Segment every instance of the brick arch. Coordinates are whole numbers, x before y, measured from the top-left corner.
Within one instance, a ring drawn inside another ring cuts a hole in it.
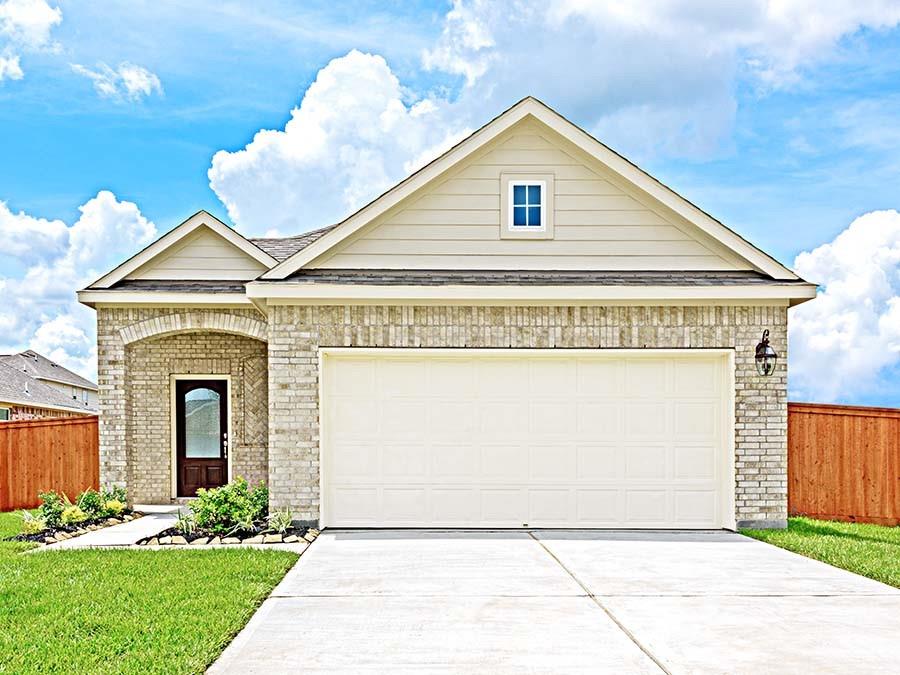
[[[198,331],[213,331],[240,335],[265,342],[267,338],[267,325],[264,321],[247,316],[213,311],[186,311],[152,318],[134,323],[119,330],[120,337],[125,345],[141,340],[159,336]]]

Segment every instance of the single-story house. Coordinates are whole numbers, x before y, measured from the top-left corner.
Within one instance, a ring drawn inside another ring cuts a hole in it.
[[[198,213],[79,293],[80,301],[97,309],[102,482],[127,486],[135,502],[170,502],[239,476],[269,484],[271,508],[291,508],[295,519],[325,527],[507,527],[688,528],[783,527],[787,517],[786,362],[788,308],[815,297],[816,287],[536,99],[526,98],[338,224],[287,238],[247,239],[206,212]],[[764,331],[780,359],[758,369],[756,356]],[[216,442],[210,442],[209,420],[217,421]]]
[[[33,350],[28,350],[17,354],[0,355],[0,422],[93,415],[98,413],[98,388],[96,384]]]

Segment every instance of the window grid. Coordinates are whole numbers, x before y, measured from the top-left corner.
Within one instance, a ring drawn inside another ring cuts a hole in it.
[[[538,228],[543,226],[543,201],[542,197],[543,185],[539,183],[514,182],[509,185],[512,192],[512,227],[519,228]]]

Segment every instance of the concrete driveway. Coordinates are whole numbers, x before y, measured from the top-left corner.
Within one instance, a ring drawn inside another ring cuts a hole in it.
[[[328,531],[319,536],[210,671],[215,673],[348,672],[597,672],[836,673],[891,672],[900,660],[900,590],[731,533],[537,531],[463,532],[409,531]]]

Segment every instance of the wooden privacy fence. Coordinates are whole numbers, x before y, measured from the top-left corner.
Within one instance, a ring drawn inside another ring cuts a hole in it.
[[[793,515],[807,515],[818,518],[892,525],[900,525],[900,410],[894,409],[818,404],[788,403],[788,482],[789,512]]]
[[[37,496],[40,491],[52,489],[66,493],[73,500],[81,490],[99,487],[98,420],[96,416],[0,422],[0,511],[34,507],[39,503]]]

